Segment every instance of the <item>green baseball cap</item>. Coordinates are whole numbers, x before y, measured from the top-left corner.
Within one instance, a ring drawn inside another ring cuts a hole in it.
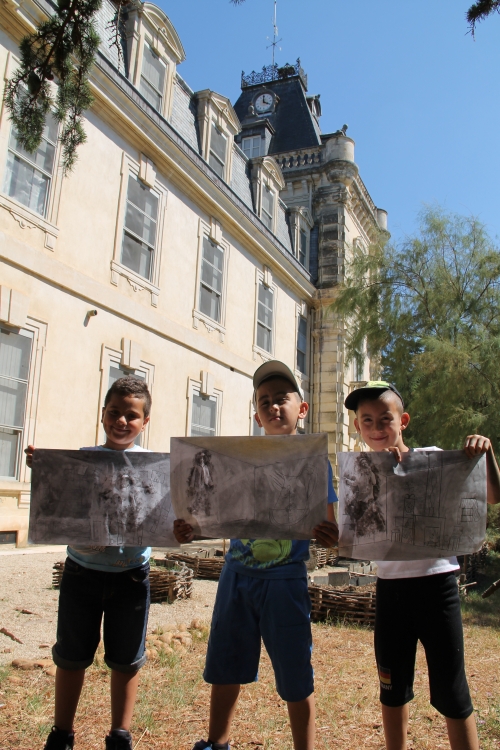
[[[404,409],[404,402],[402,396],[394,385],[386,381],[368,381],[365,385],[351,392],[346,398],[344,403],[346,408],[351,410],[356,411],[360,400],[364,397],[381,393],[385,391],[390,390],[396,394],[401,401]]]

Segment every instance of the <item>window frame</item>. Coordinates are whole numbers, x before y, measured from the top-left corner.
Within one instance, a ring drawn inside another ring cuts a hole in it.
[[[138,72],[138,83],[137,87],[140,93],[159,114],[163,115],[165,108],[165,101],[166,99],[165,92],[169,78],[169,66],[168,62],[154,46],[147,35],[146,35],[143,41],[140,68]],[[165,68],[163,87],[162,91],[157,90],[149,80],[143,74],[146,47],[152,52],[153,56],[157,57],[160,62]],[[156,108],[149,100],[142,90],[141,86],[143,77],[148,85],[157,93],[160,98],[160,107]]]
[[[241,139],[241,149],[249,159],[255,158],[261,156],[262,144],[262,137],[259,135],[254,135],[250,136],[246,136]],[[252,141],[252,143],[250,150],[252,153],[248,154],[244,147],[245,142]],[[258,141],[258,154],[253,154],[254,147],[253,144],[254,141]]]
[[[278,288],[274,281],[270,283],[266,283],[266,278],[264,273],[260,269],[256,269],[255,290],[254,334],[254,340],[252,349],[255,361],[257,353],[264,362],[274,358],[276,345],[276,327],[278,300]],[[260,284],[270,289],[273,293],[273,319],[271,333],[271,350],[267,351],[257,344],[257,334],[259,321],[258,318],[259,292],[259,288]]]
[[[111,273],[110,283],[118,287],[120,276],[125,278],[136,293],[146,290],[150,293],[151,306],[158,307],[160,289],[159,285],[161,266],[165,217],[168,195],[168,189],[161,184],[155,172],[154,188],[140,179],[141,169],[141,164],[124,153],[122,159],[120,184],[113,256],[110,263]],[[153,255],[151,273],[151,279],[149,280],[124,265],[121,260],[127,205],[129,177],[130,175],[144,184],[158,196],[157,232],[155,249]],[[143,161],[147,160],[143,156]]]
[[[303,314],[302,310],[299,310],[297,315],[296,338],[296,369],[300,374],[302,378],[307,378],[309,371],[309,364],[308,360],[309,348],[309,325],[308,316]],[[299,343],[300,327],[301,321],[305,321],[305,350],[303,351],[299,349]],[[299,351],[304,357],[304,371],[299,366]]]
[[[191,437],[192,422],[193,400],[194,394],[201,395],[202,383],[200,380],[188,377],[187,394],[186,433],[186,437]],[[216,403],[216,423],[214,436],[218,436],[221,435],[221,422],[223,403],[223,393],[221,390],[214,388],[212,394],[208,397],[214,399]]]
[[[226,317],[228,273],[230,249],[230,244],[222,237],[222,229],[219,223],[213,218],[210,225],[200,219],[198,229],[198,242],[196,274],[194,295],[193,316],[193,327],[198,330],[199,322],[203,323],[208,332],[218,331],[220,343],[224,343],[226,332]],[[221,248],[223,253],[223,261],[222,284],[220,303],[220,321],[215,320],[200,310],[200,296],[202,280],[203,246],[204,237]]]
[[[274,234],[276,226],[276,221],[277,193],[270,183],[264,179],[261,184],[260,208],[259,217],[266,227]],[[272,202],[273,213],[269,214],[263,205],[263,199],[264,191],[268,191],[271,196]],[[263,218],[263,213],[270,218],[270,227],[266,222],[265,218]]]
[[[225,181],[227,172],[228,156],[229,136],[219,125],[216,120],[212,116],[209,127],[209,138],[207,160],[209,165],[221,179]],[[218,155],[212,148],[212,141],[214,130],[225,140],[225,159],[222,165],[222,174],[218,174],[212,163],[212,155],[216,162],[221,163],[220,157]]]
[[[54,158],[54,166],[48,194],[45,215],[42,216],[9,195],[3,189],[5,184],[10,136],[13,126],[9,118],[6,107],[0,107],[0,206],[6,210],[22,230],[36,228],[40,229],[44,236],[44,248],[54,252],[59,232],[57,224],[63,178],[62,170],[59,168],[61,152],[61,143],[57,142]],[[15,70],[19,66],[20,60],[9,51],[4,76],[5,80],[11,78]],[[56,94],[56,85],[51,83],[52,93]]]
[[[28,331],[32,340],[25,407],[24,422],[16,463],[16,475],[12,477],[0,477],[1,482],[5,486],[12,482],[17,487],[24,484],[28,487],[31,479],[30,471],[26,463],[26,456],[23,449],[23,444],[34,444],[36,427],[42,362],[46,345],[47,333],[47,323],[27,317],[25,325],[20,328],[11,325],[2,321],[0,327],[13,333],[18,333],[22,331]],[[23,492],[18,499],[18,508],[29,508],[29,495]]]
[[[128,368],[122,364],[123,351],[116,349],[103,343],[101,347],[100,368],[101,372],[98,405],[96,431],[96,444],[102,444],[107,439],[101,422],[102,410],[104,405],[104,401],[108,388],[110,367],[113,364],[130,371],[130,373],[138,371],[145,375],[145,381],[152,396],[153,395],[155,368],[153,364],[140,360],[140,366],[137,368]],[[148,422],[142,434],[141,447],[145,448],[149,448],[150,430],[150,422]]]

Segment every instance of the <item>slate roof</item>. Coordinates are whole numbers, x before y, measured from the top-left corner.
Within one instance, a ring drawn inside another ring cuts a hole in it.
[[[248,120],[248,107],[260,90],[272,90],[280,99],[274,112],[265,116],[270,122],[275,131],[270,145],[269,154],[275,154],[305,148],[318,147],[321,143],[320,130],[307,102],[305,90],[298,75],[284,80],[279,80],[244,88],[234,107],[239,119],[243,123]],[[262,118],[251,118],[255,122]]]

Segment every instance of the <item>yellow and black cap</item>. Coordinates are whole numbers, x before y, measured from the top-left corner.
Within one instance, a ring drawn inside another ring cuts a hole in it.
[[[394,385],[386,381],[368,381],[365,385],[351,392],[346,398],[344,403],[346,408],[355,411],[357,410],[360,400],[367,398],[375,398],[385,391],[389,390],[395,393],[401,401],[404,409],[404,402],[402,396]]]

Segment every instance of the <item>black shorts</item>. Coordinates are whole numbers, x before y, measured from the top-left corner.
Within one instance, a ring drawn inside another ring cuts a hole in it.
[[[445,717],[455,719],[466,719],[473,710],[465,672],[463,634],[458,588],[454,572],[450,572],[423,577],[399,579],[378,579],[377,584],[375,632],[375,652],[380,682],[380,700],[385,706],[396,707],[404,705],[414,697],[413,686],[417,641],[421,642],[424,648],[428,667],[430,688],[430,703]]]

